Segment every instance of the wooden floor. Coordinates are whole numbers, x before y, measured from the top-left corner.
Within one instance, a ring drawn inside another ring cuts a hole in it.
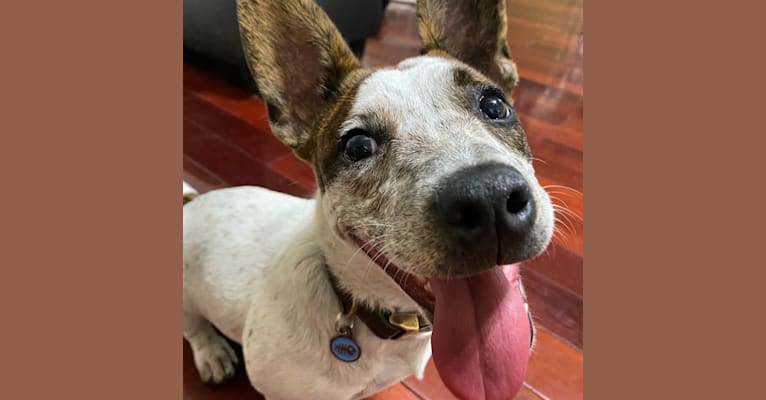
[[[582,0],[509,0],[509,44],[522,79],[514,96],[516,109],[528,136],[538,178],[561,208],[557,213],[557,232],[554,242],[544,256],[523,266],[523,275],[532,311],[538,327],[537,344],[531,358],[524,388],[516,399],[582,399],[583,322],[582,313],[583,253],[582,142]],[[184,141],[183,174],[185,180],[202,191],[235,185],[250,184],[263,186],[300,196],[310,196],[315,188],[313,172],[270,134],[263,101],[190,66],[184,66]],[[393,2],[389,7],[379,36],[368,41],[363,63],[369,66],[391,65],[406,57],[418,55],[420,49],[414,8]],[[230,384],[214,388],[199,381],[188,346],[184,342],[184,399],[257,399],[262,398],[250,387],[243,369]],[[372,399],[454,399],[440,381],[433,364],[429,363],[425,379],[421,381],[411,378],[378,395]]]

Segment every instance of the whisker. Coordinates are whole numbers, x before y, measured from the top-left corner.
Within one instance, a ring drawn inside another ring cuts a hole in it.
[[[345,272],[350,265],[354,258],[358,255],[360,251],[363,251],[365,247],[374,248],[384,240],[386,236],[384,233],[366,242],[361,246],[359,246],[355,252],[351,256],[341,271]],[[366,255],[366,250],[365,253]]]
[[[583,222],[583,218],[579,215],[570,209],[553,204],[554,211],[559,211],[562,215],[566,215],[575,219],[582,223]]]
[[[366,280],[370,269],[373,265],[377,265],[377,259],[382,256],[384,255],[384,251],[388,248],[390,248],[391,243],[387,243],[389,244],[385,244],[382,248],[378,249],[377,248],[377,253],[374,258],[371,259],[372,262],[367,264],[367,268],[365,269],[365,273],[362,279]]]
[[[574,189],[570,187],[561,185],[552,184],[550,185],[546,185],[542,186],[547,192],[548,188],[558,188],[568,190],[578,194],[582,196],[583,194],[581,191]]]
[[[554,218],[554,221],[559,223],[562,227],[566,228],[568,233],[575,235],[577,234],[577,231],[569,219],[567,219],[565,215],[561,214],[558,215],[558,216]]]
[[[569,244],[568,239],[571,237],[567,234],[572,232],[565,232],[564,230],[560,229],[562,227],[554,225],[554,239],[562,241],[565,244]],[[558,233],[558,236],[555,235]],[[559,222],[561,221],[556,221]]]

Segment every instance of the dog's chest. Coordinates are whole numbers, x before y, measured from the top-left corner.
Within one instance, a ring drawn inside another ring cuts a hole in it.
[[[357,398],[361,398],[371,395],[409,376],[422,376],[425,364],[430,357],[430,335],[425,335],[418,339],[404,341],[394,340],[380,340],[370,334],[368,337],[370,342],[376,342],[375,353],[370,355],[369,365],[358,370],[361,376],[367,378],[367,385]],[[373,347],[368,343],[366,347]]]
[[[264,341],[246,343],[246,360],[252,384],[269,398],[286,399],[295,399],[304,398],[309,392],[312,399],[355,400],[365,398],[386,388],[412,375],[420,376],[430,355],[430,344],[428,338],[405,342],[386,341],[366,336],[358,339],[361,350],[361,357],[355,362],[342,362],[330,354],[329,343],[296,344],[285,340],[279,344],[284,347],[301,348],[300,352],[291,352],[275,359],[273,351],[267,350],[268,344]]]
[[[396,383],[409,376],[415,375],[420,376],[425,363],[429,357],[430,351],[423,349],[412,349],[409,354],[390,355],[386,358],[381,358],[375,367],[375,375],[367,377],[367,386],[361,391],[352,396],[352,399],[360,399],[365,398],[386,388]],[[423,367],[419,366],[418,358],[424,358]],[[426,345],[430,350],[430,345]]]
[[[255,295],[245,326],[243,345],[248,373],[252,384],[268,398],[287,399],[304,399],[309,392],[312,399],[352,400],[369,396],[411,375],[421,375],[430,354],[430,335],[422,334],[417,337],[403,338],[396,340],[384,340],[377,337],[362,323],[354,327],[353,338],[361,350],[359,359],[352,362],[340,361],[331,350],[331,340],[338,335],[334,329],[334,321],[340,309],[337,298],[329,287],[314,290],[318,280],[308,279],[301,284],[302,291],[293,290],[291,296],[275,296],[271,290],[278,288],[278,284],[263,285],[266,289]],[[311,274],[297,274],[287,281],[299,281]]]

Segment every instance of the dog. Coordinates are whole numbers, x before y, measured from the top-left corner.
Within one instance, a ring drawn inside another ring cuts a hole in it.
[[[245,55],[266,104],[272,132],[314,169],[318,189],[313,199],[303,199],[257,187],[225,188],[199,195],[184,182],[183,231],[183,335],[190,345],[200,378],[216,384],[231,378],[239,362],[243,361],[251,384],[268,400],[348,400],[365,398],[413,375],[421,379],[432,352],[440,377],[455,395],[463,399],[511,399],[523,383],[534,332],[516,263],[541,255],[553,236],[553,210],[549,197],[535,178],[529,146],[509,97],[519,78],[506,42],[505,0],[419,0],[419,31],[423,44],[422,55],[404,60],[394,67],[375,70],[363,69],[329,19],[312,0],[238,0],[238,16]],[[225,337],[242,345],[244,361],[238,359]]]

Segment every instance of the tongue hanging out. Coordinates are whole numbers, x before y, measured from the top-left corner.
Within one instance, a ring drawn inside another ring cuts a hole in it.
[[[467,400],[483,400],[512,399],[522,386],[528,362],[531,336],[528,317],[518,285],[518,266],[510,266],[507,275],[500,266],[489,271],[466,278],[454,279],[430,279],[430,285],[436,300],[435,307],[432,346],[434,362],[443,381],[457,397]]]
[[[531,337],[530,322],[518,284],[518,265],[496,267],[491,270],[465,278],[451,279],[430,278],[430,293],[425,287],[425,281],[398,268],[375,248],[355,237],[356,242],[378,265],[385,265],[384,271],[412,298],[427,311],[433,310],[432,354],[438,371],[443,381],[454,394],[464,400],[489,400],[512,399],[522,386],[528,362]]]

